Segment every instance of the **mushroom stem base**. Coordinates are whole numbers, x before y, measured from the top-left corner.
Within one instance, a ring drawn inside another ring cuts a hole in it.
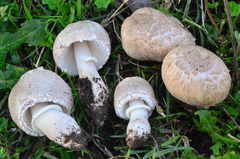
[[[80,89],[79,96],[82,103],[87,106],[91,113],[93,119],[94,119],[95,123],[98,127],[102,126],[104,122],[108,117],[108,101],[109,95],[107,86],[105,84],[99,74],[95,65],[98,62],[96,58],[91,55],[91,51],[86,40],[82,42],[75,42],[74,45],[74,51],[75,59],[77,64],[79,75],[79,87]]]
[[[147,140],[151,131],[151,129],[150,125],[148,121],[148,111],[147,107],[142,100],[138,99],[134,100],[129,102],[129,107],[127,111],[128,112],[129,110],[129,115],[130,119],[129,123],[127,127],[127,139],[126,137],[127,145],[130,146],[132,148],[134,148],[142,146]]]

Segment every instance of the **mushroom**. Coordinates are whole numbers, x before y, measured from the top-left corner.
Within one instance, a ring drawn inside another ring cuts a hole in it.
[[[102,126],[104,122],[108,117],[108,104],[109,92],[107,87],[101,78],[97,70],[102,68],[102,67],[108,59],[110,52],[110,41],[109,37],[107,33],[101,25],[95,22],[91,21],[80,21],[75,23],[70,24],[64,29],[59,33],[54,43],[53,49],[53,53],[54,59],[57,65],[62,71],[66,71],[71,75],[79,75],[79,96],[82,103],[87,106],[90,111],[93,118],[97,126]]]
[[[210,51],[202,47],[194,45],[188,45],[175,48],[168,53],[168,55],[164,58],[162,66],[162,77],[165,85],[169,92],[176,98],[190,105],[197,106],[213,106],[223,101],[227,96],[229,92],[231,84],[231,78],[228,69],[225,64],[220,58]]]
[[[42,67],[26,72],[20,79],[11,91],[10,95],[8,100],[10,113],[13,120],[17,125],[21,129],[28,135],[37,136],[42,136],[46,135],[49,139],[58,144],[70,149],[79,150],[84,148],[87,144],[83,132],[74,119],[69,115],[73,108],[73,98],[71,92],[71,88],[56,74],[50,71],[44,69]]]
[[[127,127],[127,138],[126,136],[127,145],[132,148],[136,148],[141,146],[148,140],[151,129],[148,119],[151,115],[154,109],[158,104],[156,99],[154,95],[154,92],[150,84],[145,80],[139,77],[129,77],[122,80],[117,86],[115,90],[114,97],[114,106],[116,114],[121,118],[126,119],[130,119],[129,123]]]
[[[125,51],[128,55],[134,59],[142,61],[150,60],[159,62],[163,60],[163,59],[167,54],[170,50],[178,46],[187,45],[195,45],[195,39],[190,33],[177,19],[166,14],[158,10],[151,8],[146,7],[137,10],[129,17],[125,19],[122,25],[121,30],[122,44]]]

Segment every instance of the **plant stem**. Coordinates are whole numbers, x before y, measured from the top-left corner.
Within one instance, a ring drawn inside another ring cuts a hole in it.
[[[237,127],[240,132],[240,127],[236,122],[231,116],[225,108],[224,110],[225,112],[233,122]]]
[[[235,43],[235,39],[233,27],[232,21],[229,8],[228,2],[227,0],[223,0],[224,2],[224,4],[226,11],[228,22],[231,35],[232,45],[234,58],[235,74],[236,78],[235,76],[236,79],[235,80],[235,86],[239,80],[238,64],[237,52]]]

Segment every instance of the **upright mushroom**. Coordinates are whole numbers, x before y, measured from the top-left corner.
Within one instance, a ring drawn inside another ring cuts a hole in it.
[[[114,97],[114,106],[116,114],[121,118],[126,119],[130,119],[129,123],[127,127],[127,135],[126,142],[127,140],[127,145],[132,148],[136,148],[142,146],[147,140],[151,132],[151,128],[148,119],[151,115],[154,109],[158,104],[156,99],[154,95],[154,92],[150,84],[145,80],[139,77],[128,77],[121,81],[117,86],[115,90]]]
[[[134,59],[142,61],[148,60],[155,61],[162,61],[169,51],[174,48],[178,46],[187,45],[195,45],[195,39],[190,33],[177,19],[162,12],[158,10],[151,8],[146,7],[137,10],[129,17],[125,19],[122,25],[121,30],[122,44],[125,51],[128,55]]]
[[[176,98],[188,104],[196,106],[213,106],[223,101],[227,96],[229,92],[231,84],[231,78],[228,69],[225,64],[220,58],[210,51],[202,47],[194,45],[195,46],[190,45],[178,47],[170,51],[168,55],[164,58],[162,66],[162,77],[166,87],[171,94]]]
[[[102,26],[95,22],[91,21],[81,21],[74,23],[70,24],[63,30],[59,34],[56,39],[54,43],[53,50],[54,59],[58,67],[63,71],[67,71],[71,75],[79,75],[79,96],[82,103],[87,106],[90,111],[93,118],[97,126],[101,126],[108,117],[108,104],[109,92],[107,87],[100,76],[97,70],[102,68],[102,67],[108,59],[110,52],[110,41],[109,37],[107,33]]]
[[[49,139],[67,148],[72,149],[79,150],[85,147],[86,143],[87,145],[83,132],[74,119],[69,115],[73,108],[73,98],[71,94],[71,88],[66,84],[64,80],[60,78],[57,74],[42,68],[39,68],[32,70],[25,73],[14,87],[11,92],[8,100],[9,102],[9,109],[13,120],[18,126],[21,129],[26,133],[33,136],[42,136],[46,135]]]

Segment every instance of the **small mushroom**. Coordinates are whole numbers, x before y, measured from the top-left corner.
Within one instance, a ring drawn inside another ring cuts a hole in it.
[[[109,37],[107,33],[101,25],[95,22],[91,21],[80,21],[75,23],[70,24],[64,29],[60,32],[56,39],[54,43],[53,49],[53,53],[54,59],[58,67],[63,71],[67,71],[71,75],[79,75],[79,88],[80,86],[79,96],[82,103],[87,106],[90,111],[93,118],[97,126],[101,126],[108,117],[108,104],[109,92],[107,87],[101,78],[97,70],[102,68],[102,67],[108,59],[110,52],[110,41]]]
[[[69,115],[73,108],[73,98],[71,92],[71,88],[56,74],[50,71],[44,69],[41,67],[36,69],[26,72],[20,79],[14,87],[11,92],[8,99],[9,103],[9,109],[13,120],[18,126],[21,129],[26,133],[33,136],[42,136],[46,135],[49,139],[58,144],[70,149],[73,149],[78,151],[86,146],[87,143],[85,138],[83,132],[74,119]]]
[[[185,45],[195,45],[195,38],[191,34],[177,19],[162,12],[152,8],[146,7],[137,10],[129,17],[125,19],[122,25],[121,30],[122,44],[125,51],[128,55],[134,59],[142,61],[150,60],[153,61],[162,61],[169,51],[174,48],[178,46]]]
[[[154,95],[154,92],[150,84],[145,80],[139,77],[129,77],[122,80],[117,86],[115,90],[114,97],[114,106],[116,114],[121,118],[126,119],[130,119],[129,123],[127,127],[127,137],[126,139],[128,147],[135,148],[142,146],[148,139],[151,132],[151,128],[148,119],[151,115],[154,109],[158,104],[156,99]]]
[[[166,87],[171,94],[176,98],[190,105],[197,106],[213,106],[223,101],[227,96],[229,92],[231,84],[231,78],[228,69],[225,64],[220,58],[210,51],[202,47],[194,45],[195,46],[189,45],[175,48],[169,52],[169,54],[164,58],[162,66],[162,77]]]

